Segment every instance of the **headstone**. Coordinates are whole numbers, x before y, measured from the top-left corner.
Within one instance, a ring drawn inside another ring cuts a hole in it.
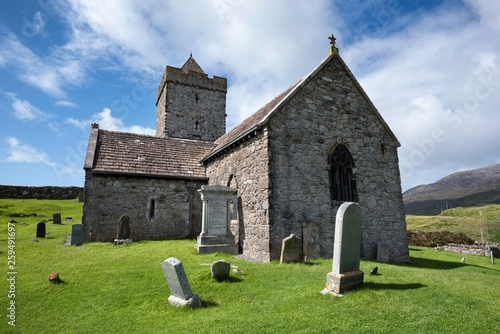
[[[53,224],[61,224],[61,214],[59,213],[54,213],[53,216]]]
[[[72,217],[66,217],[65,220],[67,222],[72,222],[73,221]]]
[[[196,247],[199,254],[205,254],[217,252],[219,253],[238,254],[238,246],[235,242],[235,238],[230,229],[230,203],[233,199],[233,194],[238,190],[222,186],[213,185],[211,186],[202,186],[199,191],[203,203],[202,220],[202,230],[197,239]]]
[[[70,242],[70,245],[75,245],[79,246],[83,244],[84,240],[84,225],[82,224],[73,224],[72,226],[72,230]]]
[[[302,251],[302,240],[293,234],[290,235],[282,240],[282,247],[281,254],[280,263],[291,262],[302,262],[303,258]]]
[[[211,268],[211,277],[216,280],[220,282],[229,279],[231,266],[229,262],[223,260],[219,260],[212,263]]]
[[[318,223],[310,221],[312,222],[302,222],[303,242],[303,251],[304,261],[310,261],[315,259],[320,258],[320,254],[321,250],[319,239],[320,235],[320,228]]]
[[[383,241],[378,243],[377,254],[377,261],[385,263],[388,263],[389,261],[389,244],[386,242]]]
[[[363,283],[364,273],[359,269],[360,263],[360,254],[362,226],[361,208],[357,203],[345,202],[339,207],[336,217],[332,273],[327,273],[326,287],[324,291],[339,295],[350,290],[354,289]]]
[[[37,225],[36,237],[39,238],[45,238],[46,230],[46,225],[44,221],[40,222]]]
[[[117,229],[117,233],[116,237],[114,241],[114,245],[120,245],[126,243],[132,243],[132,240],[130,239],[131,233],[131,227],[130,218],[128,215],[124,214],[119,219]]]
[[[162,262],[162,268],[171,294],[168,299],[170,304],[176,306],[189,306],[193,308],[202,307],[201,301],[198,295],[192,293],[190,286],[181,261],[173,257],[170,257]]]

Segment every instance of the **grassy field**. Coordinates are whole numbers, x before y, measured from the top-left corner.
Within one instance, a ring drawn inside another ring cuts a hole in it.
[[[500,205],[496,204],[492,204],[479,207],[455,208],[443,211],[441,214],[434,216],[417,216],[409,215],[406,217],[407,227],[408,230],[434,231],[444,231],[461,232],[465,234],[476,241],[480,242],[485,241],[500,242]]]
[[[56,225],[47,222],[47,237],[34,242],[37,222],[51,217],[53,212],[61,212],[63,218],[70,216],[79,224],[81,215],[81,204],[76,201],[52,201],[32,200],[26,201],[0,200],[0,256],[5,279],[0,283],[1,311],[0,333],[284,333],[330,333],[339,331],[349,333],[497,333],[500,326],[500,264],[493,265],[488,257],[466,256],[465,263],[459,262],[463,255],[414,247],[410,250],[412,264],[386,264],[362,260],[361,268],[367,275],[372,267],[379,266],[379,276],[365,275],[365,285],[341,298],[320,294],[332,265],[331,259],[320,259],[306,264],[252,263],[223,254],[197,255],[191,240],[137,242],[130,245],[114,246],[110,243],[92,243],[77,247],[62,244],[71,230],[71,224]],[[193,292],[200,296],[204,305],[203,309],[178,309],[168,303],[169,292],[160,263],[171,255],[182,261]],[[36,213],[40,216],[15,217],[15,299],[9,297],[8,264],[8,222],[11,214]],[[210,263],[223,258],[241,269],[242,273],[232,273],[230,281],[218,283],[210,278]],[[16,327],[8,325],[9,300],[15,300]],[[46,279],[53,270],[59,272],[63,284],[51,284]]]

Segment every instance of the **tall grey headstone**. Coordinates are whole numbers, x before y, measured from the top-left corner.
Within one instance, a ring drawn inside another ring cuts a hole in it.
[[[303,262],[303,257],[302,240],[293,234],[290,235],[282,240],[282,248],[281,252],[280,263],[293,262]]]
[[[82,224],[74,224],[72,225],[72,229],[70,245],[75,245],[79,246],[83,244],[84,240],[84,225]]]
[[[202,307],[201,301],[198,295],[192,293],[190,286],[181,261],[173,257],[170,257],[162,262],[162,268],[171,294],[168,299],[170,304],[176,306],[189,306],[193,308]]]
[[[349,202],[345,202],[339,207],[336,217],[332,273],[327,274],[326,290],[335,294],[340,294],[353,289],[363,283],[364,273],[359,269],[360,265],[360,255],[362,228],[361,208],[357,203]]]
[[[44,221],[37,223],[36,237],[39,238],[45,238],[46,232],[46,225],[45,221]]]
[[[231,218],[230,211],[230,204],[233,200],[233,196],[237,190],[232,188],[214,185],[203,186],[198,191],[201,195],[203,205],[202,210],[202,230],[197,239],[196,247],[199,254],[205,254],[217,252],[221,253],[238,254],[238,246],[235,242],[235,238],[230,229],[230,222]]]

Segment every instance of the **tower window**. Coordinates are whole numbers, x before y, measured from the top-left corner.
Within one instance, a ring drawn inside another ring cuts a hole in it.
[[[200,123],[197,121],[195,121],[194,128],[194,130],[199,131],[200,129]]]
[[[329,156],[330,174],[330,188],[332,201],[344,201],[357,202],[358,198],[356,185],[355,168],[354,161],[348,149],[343,144],[339,144],[334,147]]]

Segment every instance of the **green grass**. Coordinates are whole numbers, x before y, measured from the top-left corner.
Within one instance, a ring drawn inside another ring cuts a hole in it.
[[[407,215],[406,220],[408,230],[419,230],[427,232],[438,231],[444,231],[461,232],[478,242],[485,241],[500,242],[500,204],[491,204],[479,207],[455,208],[446,210],[438,215],[432,216],[423,216]]]
[[[8,282],[5,278],[0,285],[1,333],[278,333],[448,333],[467,332],[496,333],[500,325],[500,264],[493,265],[488,257],[467,256],[464,263],[459,262],[463,255],[414,247],[410,249],[412,264],[386,264],[362,260],[361,269],[366,273],[364,286],[340,298],[318,293],[324,288],[327,274],[331,269],[332,259],[320,259],[307,264],[252,263],[223,254],[197,255],[193,240],[152,241],[136,242],[130,245],[114,246],[110,243],[88,243],[81,246],[65,246],[63,242],[71,230],[71,223],[61,225],[47,224],[47,238],[34,242],[37,222],[51,216],[53,212],[61,212],[62,217],[81,217],[81,204],[76,201],[25,201],[18,205],[10,200],[0,200],[0,255],[3,271],[7,274],[7,213],[36,211],[41,217],[16,218],[16,328],[7,325]],[[205,307],[201,309],[175,308],[168,303],[169,292],[160,263],[171,255],[182,261],[193,292],[200,296]],[[223,258],[244,271],[240,274],[231,272],[231,281],[219,283],[210,278],[210,263]],[[50,284],[46,278],[53,271],[57,271],[64,282],[60,284]],[[380,275],[373,276],[367,275],[374,266],[378,266]]]

